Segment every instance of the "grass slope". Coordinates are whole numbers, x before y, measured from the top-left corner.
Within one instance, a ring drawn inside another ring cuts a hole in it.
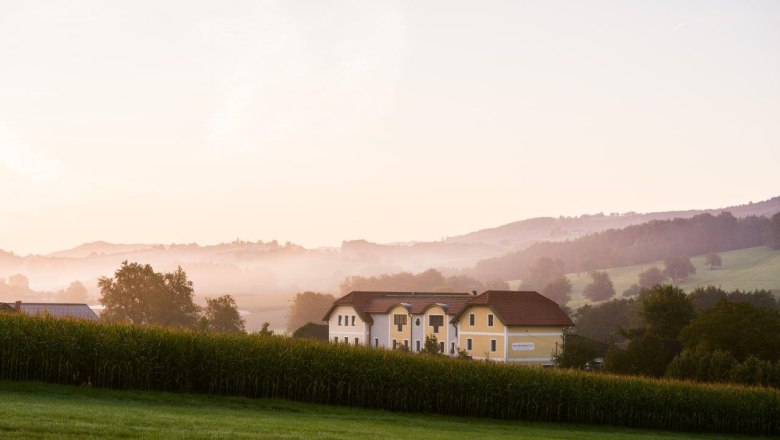
[[[590,426],[511,422],[414,414],[402,414],[379,411],[296,403],[278,400],[213,397],[201,395],[80,388],[27,382],[0,382],[0,439],[63,439],[102,438],[187,439],[245,438],[332,439],[366,438],[379,439],[415,438],[452,440],[477,438],[574,439],[580,440],[603,439],[732,439],[748,437],[661,432]]]
[[[744,290],[763,289],[770,289],[776,292],[780,291],[780,251],[761,246],[733,251],[719,253],[722,259],[722,267],[710,270],[704,265],[704,255],[690,258],[698,272],[678,285],[687,291],[699,286],[714,285],[727,290],[740,289]],[[622,292],[638,281],[638,274],[649,267],[656,266],[663,269],[663,260],[655,262],[606,270],[614,284],[618,297],[622,297]],[[588,273],[572,274],[566,275],[572,283],[572,299],[568,304],[572,309],[591,302],[582,295],[583,290],[592,281]],[[519,286],[520,280],[510,281],[510,285],[513,289]]]

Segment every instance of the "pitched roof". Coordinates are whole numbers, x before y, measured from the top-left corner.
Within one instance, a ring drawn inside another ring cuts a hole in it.
[[[439,303],[447,304],[451,308],[459,311],[465,304],[471,296],[464,292],[448,292],[444,293],[430,292],[399,292],[377,291],[353,291],[336,300],[322,319],[326,322],[335,308],[341,305],[351,305],[364,322],[373,322],[370,313],[386,313],[389,308],[395,305],[403,303],[411,306],[413,310],[422,309],[428,305]]]
[[[55,317],[73,318],[80,319],[99,320],[99,318],[89,306],[85,304],[65,303],[21,303],[20,310],[29,315],[43,314],[47,313]]]
[[[487,305],[492,309],[504,325],[511,326],[519,325],[540,326],[570,326],[574,325],[570,319],[555,302],[534,291],[487,291],[469,300],[469,305],[462,310],[451,321],[457,320],[471,305]]]

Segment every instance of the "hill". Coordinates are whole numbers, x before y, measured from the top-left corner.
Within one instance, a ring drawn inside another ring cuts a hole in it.
[[[696,287],[710,285],[719,286],[726,290],[740,289],[745,290],[764,289],[773,290],[776,294],[780,293],[780,250],[773,250],[767,247],[761,246],[738,250],[719,253],[723,263],[722,267],[710,270],[705,266],[703,254],[690,258],[696,269],[696,273],[678,285],[688,292]],[[639,273],[653,266],[663,268],[663,261],[658,260],[647,263],[611,269],[606,270],[614,284],[618,297],[622,296],[622,292],[636,282]],[[572,283],[572,299],[568,305],[574,309],[591,301],[581,296],[585,287],[591,280],[587,273],[570,273],[566,275]],[[509,281],[510,287],[517,288],[521,280]]]
[[[713,435],[651,431],[635,429],[560,424],[516,422],[390,412],[299,403],[280,400],[239,398],[155,392],[117,391],[25,382],[0,382],[0,430],[4,439],[50,438],[63,440],[88,438],[201,439],[228,438],[243,439],[274,438],[297,439],[324,438],[331,439],[469,439],[473,438],[562,440],[571,439],[595,440],[607,437],[611,439],[666,440],[747,438],[740,436]]]
[[[604,214],[584,215],[577,217],[543,217],[517,221],[504,225],[446,238],[444,242],[471,243],[481,243],[516,250],[524,249],[536,242],[570,240],[610,229],[619,229],[648,222],[654,220],[668,220],[676,218],[689,218],[702,214],[718,215],[722,212],[729,212],[737,218],[752,216],[769,216],[780,211],[780,196],[759,202],[713,209],[640,213]]]

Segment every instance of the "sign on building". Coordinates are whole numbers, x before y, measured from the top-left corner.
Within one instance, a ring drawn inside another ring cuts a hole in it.
[[[512,350],[515,351],[533,351],[535,347],[534,348],[534,343],[530,342],[515,342],[513,343],[512,344]]]

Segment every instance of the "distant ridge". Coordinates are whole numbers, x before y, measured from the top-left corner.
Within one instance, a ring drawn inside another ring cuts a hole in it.
[[[780,211],[780,195],[764,201],[715,209],[711,209],[642,213],[606,214],[583,215],[579,217],[539,217],[514,222],[500,226],[446,238],[444,242],[455,243],[481,243],[516,250],[523,249],[538,241],[558,241],[576,238],[610,229],[619,229],[653,220],[667,220],[675,218],[689,218],[699,214],[707,213],[715,215],[721,212],[728,211],[738,218],[750,216],[770,216]]]

